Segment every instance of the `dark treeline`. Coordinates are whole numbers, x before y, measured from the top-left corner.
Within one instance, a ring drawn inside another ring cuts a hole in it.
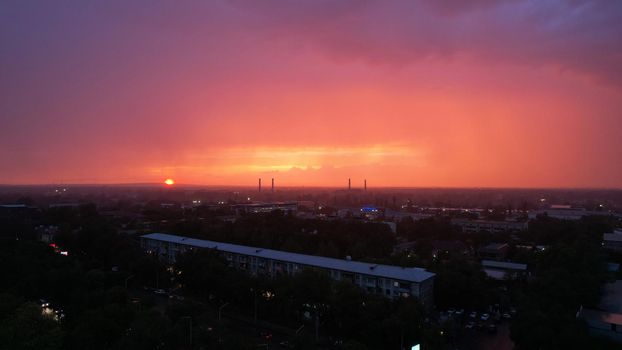
[[[225,222],[217,220],[201,220],[190,218],[184,221],[161,226],[162,228],[176,234],[192,236],[205,239],[308,254],[340,258],[350,256],[354,259],[370,259],[387,257],[391,254],[395,238],[388,225],[382,223],[364,222],[352,220],[305,220],[281,211],[276,211],[271,213],[261,214],[250,214],[240,217],[234,222]]]
[[[514,292],[520,312],[512,324],[512,338],[519,349],[616,349],[620,346],[588,336],[586,325],[576,318],[576,314],[581,306],[596,307],[601,297],[601,288],[607,277],[604,270],[605,263],[614,257],[606,255],[600,246],[603,232],[609,232],[612,228],[613,219],[608,218],[588,217],[578,221],[562,221],[544,217],[532,222],[529,231],[524,235],[529,239],[542,244],[547,244],[546,250],[533,256],[530,262],[534,277],[532,281]]]
[[[131,220],[101,213],[93,204],[13,213],[0,219],[4,239],[0,247],[0,322],[0,349],[188,349],[203,346],[212,349],[248,349],[257,347],[255,315],[258,321],[294,329],[304,325],[304,331],[292,339],[298,349],[313,348],[341,340],[341,348],[362,349],[393,348],[419,341],[431,348],[441,349],[460,339],[460,327],[437,324],[434,314],[427,314],[413,298],[391,301],[365,294],[354,285],[333,282],[326,276],[310,270],[288,279],[261,280],[230,269],[209,250],[182,255],[173,270],[140,250],[137,237],[142,231],[130,232]],[[396,236],[382,223],[367,223],[352,219],[328,221],[300,219],[283,212],[245,215],[232,222],[227,219],[231,212],[170,211],[154,206],[140,213],[154,224],[151,229],[213,240],[341,258],[349,255],[356,259],[407,266],[420,266],[435,272],[435,305],[438,310],[453,308],[483,312],[495,304],[506,310],[513,306],[518,311],[511,324],[511,336],[519,349],[614,349],[611,345],[588,336],[586,326],[574,317],[580,306],[593,307],[599,302],[601,286],[608,277],[603,271],[604,262],[622,262],[622,257],[604,252],[600,246],[602,234],[621,224],[612,217],[591,217],[573,222],[542,217],[531,221],[529,231],[514,233],[485,233],[463,234],[450,224],[449,218],[440,216],[416,221],[406,219],[399,223]],[[477,256],[477,249],[491,242],[507,242],[510,247],[507,259],[528,264],[532,276],[515,280],[493,281],[486,277]],[[55,243],[70,255],[61,256],[48,245],[34,241],[38,225],[59,227]],[[39,301],[43,297],[64,310],[66,318],[60,323],[42,316]],[[177,288],[187,299],[165,302],[141,288]],[[253,324],[252,330],[242,329],[230,318],[218,319],[218,309],[227,303],[224,314],[240,317]],[[392,248],[399,239],[416,243],[411,250],[392,255]],[[318,320],[320,343],[314,342],[315,316]],[[544,245],[544,251],[520,247]]]
[[[180,256],[175,266],[177,270],[182,271],[180,281],[192,292],[198,295],[207,295],[218,304],[231,303],[251,316],[281,324],[297,327],[304,326],[313,331],[317,322],[321,335],[344,342],[343,348],[358,349],[399,348],[401,343],[405,345],[422,342],[430,348],[443,348],[444,340],[439,335],[437,326],[424,322],[426,312],[415,298],[404,298],[394,301],[384,298],[366,294],[358,287],[348,282],[334,282],[327,275],[308,269],[292,277],[283,277],[272,280],[252,277],[239,271],[231,270],[216,252],[203,250],[204,251],[192,251]],[[313,341],[303,338],[298,338],[297,348],[314,348]]]
[[[182,256],[173,271],[153,257],[142,253],[136,237],[120,232],[114,218],[100,215],[94,207],[89,205],[73,208],[56,208],[39,212],[35,225],[54,225],[59,227],[55,245],[69,252],[69,256],[60,255],[58,251],[46,244],[28,239],[6,239],[0,247],[1,272],[3,277],[0,281],[0,349],[185,349],[197,348],[222,349],[254,349],[259,343],[254,330],[240,329],[238,324],[228,319],[218,319],[218,307],[229,301],[228,312],[251,321],[257,309],[258,322],[271,322],[296,328],[305,324],[303,332],[291,339],[296,349],[310,349],[331,345],[338,340],[336,348],[353,349],[370,349],[422,341],[434,348],[442,348],[442,340],[432,324],[422,328],[425,313],[415,298],[409,298],[395,302],[367,295],[354,285],[343,283],[336,284],[326,276],[312,271],[305,271],[295,277],[272,280],[256,279],[229,268],[208,250]],[[353,223],[312,223],[303,226],[299,220],[280,213],[244,217],[238,226],[221,225],[240,239],[253,239],[256,245],[270,245],[262,242],[287,242],[284,233],[296,226],[300,236],[308,236],[304,244],[322,246],[320,237],[331,237],[336,253],[325,255],[364,254],[387,255],[392,243],[382,242],[390,234],[384,225]],[[184,300],[163,302],[152,293],[143,291],[141,286],[171,288],[181,283],[187,296]],[[39,299],[46,299],[58,310],[62,309],[66,316],[60,323],[43,315]],[[360,231],[363,244],[353,250],[349,245]],[[314,332],[317,315],[320,343],[315,343]],[[189,324],[192,328],[193,346],[189,341]],[[300,250],[309,252],[308,247]]]

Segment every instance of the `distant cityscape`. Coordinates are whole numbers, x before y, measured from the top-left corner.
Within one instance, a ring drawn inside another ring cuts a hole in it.
[[[214,327],[227,318],[232,325],[200,335],[204,344],[221,344],[224,348],[241,346],[223,340],[224,335],[239,337],[246,344],[275,344],[280,347],[300,347],[299,340],[309,337],[318,348],[339,348],[344,341],[374,346],[374,341],[395,341],[376,334],[373,341],[350,332],[333,308],[343,307],[330,296],[349,284],[356,287],[361,303],[394,303],[387,311],[409,300],[419,307],[417,329],[399,337],[401,346],[412,344],[484,348],[496,344],[509,349],[515,344],[534,340],[519,333],[531,327],[531,303],[546,297],[537,286],[545,283],[582,283],[586,272],[595,277],[580,304],[568,300],[566,323],[584,322],[585,341],[613,349],[622,339],[621,271],[622,255],[622,192],[613,190],[479,189],[290,189],[208,188],[163,185],[147,186],[5,186],[0,189],[0,220],[5,247],[40,242],[57,256],[82,264],[88,261],[113,284],[122,285],[128,307],[172,309],[199,302],[207,320],[192,317],[193,327]],[[42,313],[65,329],[84,314],[70,300],[45,286],[25,293],[41,303]],[[579,273],[563,282],[544,280],[557,264],[578,264],[573,254],[566,260],[559,255],[564,249],[584,249],[585,258],[575,268]],[[318,278],[318,286],[307,287],[298,292],[286,289]],[[284,294],[301,302],[290,306],[293,312],[276,311],[292,301],[279,299]],[[248,332],[260,328],[264,337],[258,343]],[[114,336],[122,342],[134,336],[128,332]],[[243,294],[232,293],[233,283],[239,284]],[[250,293],[253,304],[248,306],[244,294]],[[551,258],[558,259],[552,266],[543,265]],[[525,305],[524,294],[533,294]],[[293,321],[300,329],[287,328]],[[313,292],[323,284],[327,290]],[[285,279],[294,286],[283,287]]]

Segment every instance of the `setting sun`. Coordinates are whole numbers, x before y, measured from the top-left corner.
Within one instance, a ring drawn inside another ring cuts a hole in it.
[[[174,184],[175,182],[174,180],[169,178],[170,179],[166,179],[164,182],[165,184],[170,186]]]

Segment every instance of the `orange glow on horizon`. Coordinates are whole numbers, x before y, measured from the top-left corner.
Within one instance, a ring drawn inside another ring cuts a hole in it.
[[[169,178],[170,179],[166,179],[164,182],[166,185],[171,186],[175,184],[175,181],[174,180]]]

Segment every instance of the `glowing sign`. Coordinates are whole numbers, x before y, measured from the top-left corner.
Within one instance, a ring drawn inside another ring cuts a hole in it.
[[[362,212],[367,213],[371,213],[378,212],[378,209],[374,207],[364,207],[360,209],[361,211]]]
[[[421,345],[417,344],[413,346],[412,345],[411,350],[420,350],[420,346]]]

